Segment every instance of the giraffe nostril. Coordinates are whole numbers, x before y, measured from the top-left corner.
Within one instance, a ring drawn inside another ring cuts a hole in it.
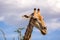
[[[45,27],[42,28],[47,30],[47,28]]]

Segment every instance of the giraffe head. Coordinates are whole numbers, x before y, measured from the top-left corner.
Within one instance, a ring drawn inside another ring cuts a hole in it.
[[[47,32],[47,29],[44,21],[43,18],[40,13],[40,9],[38,8],[36,12],[36,8],[34,8],[34,11],[31,16],[24,15],[24,17],[33,19],[30,21],[32,21],[31,24],[32,24],[41,31],[41,32],[44,36]]]
[[[34,17],[33,15],[34,22],[32,22],[35,26],[35,27],[39,29],[44,36],[47,32],[46,24],[45,23],[43,19],[43,18],[40,13],[40,9],[38,8],[36,13],[36,8],[34,8]]]

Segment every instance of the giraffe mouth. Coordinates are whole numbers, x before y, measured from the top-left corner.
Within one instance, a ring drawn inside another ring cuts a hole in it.
[[[42,34],[45,35],[47,34],[47,28],[45,26],[41,31]]]
[[[41,33],[44,35],[46,35],[46,31],[42,30]]]

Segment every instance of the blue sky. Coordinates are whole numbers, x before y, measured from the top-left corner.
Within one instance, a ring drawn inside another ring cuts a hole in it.
[[[33,31],[32,35],[31,40],[60,40],[60,0],[0,0],[0,30],[1,28],[4,32],[7,39],[8,40],[13,40],[14,37],[16,39],[14,40],[18,40],[18,33],[14,32],[16,30],[20,27],[26,27],[28,24],[29,19],[22,18],[23,15],[26,14],[28,15],[32,13],[34,8],[40,8],[41,14],[44,18],[44,20],[46,24],[48,30],[47,31],[47,35],[43,36],[38,29],[34,28]],[[1,36],[0,34],[0,40],[3,40],[2,32],[0,31]],[[22,34],[24,35],[26,29],[24,29],[23,31],[22,29]]]

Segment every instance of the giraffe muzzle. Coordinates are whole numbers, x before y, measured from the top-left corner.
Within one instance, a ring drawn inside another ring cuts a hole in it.
[[[47,28],[45,27],[43,27],[41,31],[42,34],[45,35],[47,34]]]

